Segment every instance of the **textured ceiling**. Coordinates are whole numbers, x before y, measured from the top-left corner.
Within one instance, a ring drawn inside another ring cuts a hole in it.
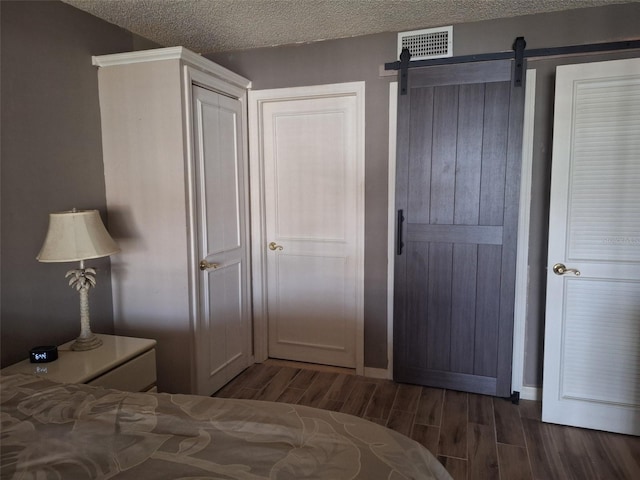
[[[315,41],[393,31],[402,31],[490,19],[595,6],[640,0],[62,0],[67,3],[164,46],[183,46],[199,53],[207,53]]]

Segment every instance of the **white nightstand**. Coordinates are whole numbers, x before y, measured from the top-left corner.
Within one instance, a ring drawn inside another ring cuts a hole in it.
[[[96,349],[85,351],[71,351],[70,346],[73,340],[58,347],[58,359],[48,363],[31,363],[28,359],[2,369],[2,374],[23,373],[30,373],[62,383],[81,383],[127,391],[147,391],[155,388],[156,376],[155,340],[98,334],[104,343]]]

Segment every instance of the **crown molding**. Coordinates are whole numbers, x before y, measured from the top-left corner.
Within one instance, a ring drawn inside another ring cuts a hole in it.
[[[190,66],[225,80],[242,88],[251,88],[251,81],[215,63],[208,59],[185,48],[179,46],[140,51],[104,55],[92,57],[92,64],[100,68],[122,65],[167,60],[178,60]]]

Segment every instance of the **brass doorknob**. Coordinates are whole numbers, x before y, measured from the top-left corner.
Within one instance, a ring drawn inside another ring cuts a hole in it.
[[[568,273],[572,273],[576,276],[580,276],[581,273],[578,269],[568,268],[563,264],[561,263],[556,263],[553,267],[553,272],[557,275],[563,275]]]
[[[282,246],[277,244],[274,242],[270,242],[268,246],[270,250],[274,251],[277,250],[283,250],[283,248]]]
[[[220,265],[215,263],[210,263],[204,259],[199,262],[199,268],[201,271],[205,271],[211,269],[215,269],[219,268]]]

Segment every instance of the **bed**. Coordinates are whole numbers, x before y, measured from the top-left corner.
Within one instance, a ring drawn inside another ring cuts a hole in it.
[[[192,395],[123,392],[84,385],[59,384],[30,375],[1,375],[0,382],[1,438],[1,478],[40,479],[226,479],[256,480],[263,479],[367,479],[450,479],[449,474],[430,452],[416,442],[394,431],[354,416],[302,406],[271,402],[215,398]]]

